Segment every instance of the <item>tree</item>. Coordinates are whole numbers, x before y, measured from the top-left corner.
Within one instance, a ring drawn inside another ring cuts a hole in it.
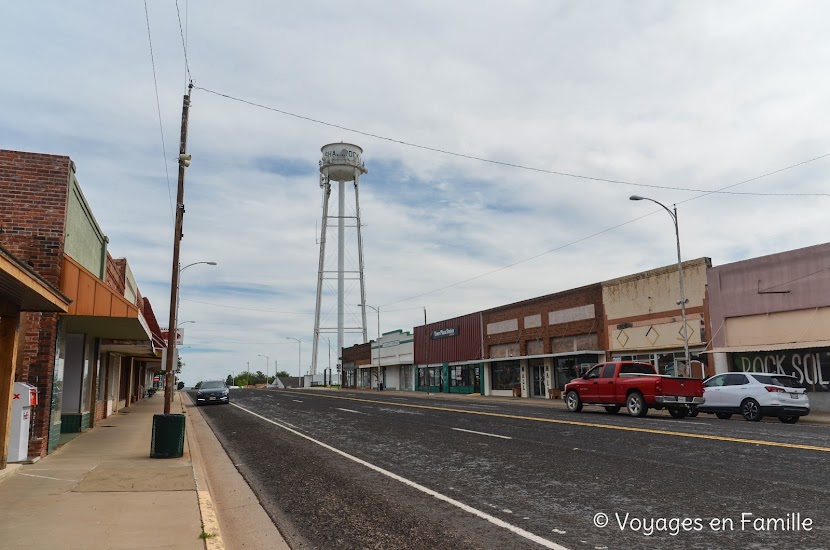
[[[194,389],[200,389],[201,385],[202,385],[202,381],[200,381],[195,384]]]
[[[185,383],[183,381],[179,381],[177,385],[177,389],[180,390],[181,390],[185,387]]]
[[[289,377],[291,376],[290,373],[284,370],[283,370],[276,373],[276,376],[281,378],[285,377]]]
[[[229,374],[226,380],[226,385],[228,386],[232,386],[234,385],[233,381],[233,377]]]

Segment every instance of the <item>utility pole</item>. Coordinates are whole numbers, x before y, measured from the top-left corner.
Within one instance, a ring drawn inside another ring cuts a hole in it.
[[[176,308],[178,301],[180,255],[180,242],[182,238],[182,232],[184,209],[184,181],[185,169],[190,163],[191,157],[186,151],[190,96],[193,85],[191,81],[183,98],[180,146],[178,181],[176,208],[176,216],[174,234],[171,291],[165,378],[165,391],[164,414],[170,414],[172,398],[173,370],[174,358],[176,350]]]

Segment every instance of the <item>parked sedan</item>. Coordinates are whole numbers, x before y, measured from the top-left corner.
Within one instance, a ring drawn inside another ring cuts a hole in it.
[[[698,411],[716,415],[719,419],[728,419],[734,414],[740,414],[748,421],[759,421],[765,416],[777,416],[781,422],[791,424],[796,423],[800,417],[808,415],[810,408],[806,391],[793,376],[770,373],[735,372],[716,375],[704,381],[704,393],[705,403],[697,407]]]
[[[229,404],[229,389],[223,380],[216,380],[214,381],[206,381],[202,383],[196,394],[196,404],[199,405],[215,403],[220,403]]]

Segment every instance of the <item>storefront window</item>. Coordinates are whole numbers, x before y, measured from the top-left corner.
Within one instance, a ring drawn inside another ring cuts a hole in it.
[[[418,387],[442,387],[441,374],[442,367],[424,367],[418,369]]]
[[[479,386],[479,367],[476,365],[463,365],[461,366],[452,366],[449,368],[450,384],[450,388],[469,388],[471,392],[477,390]]]
[[[496,390],[511,390],[520,384],[520,370],[519,361],[505,361],[492,364],[492,372],[491,389]]]
[[[555,383],[557,388],[562,389],[570,381],[583,375],[592,366],[598,363],[599,359],[598,355],[579,355],[575,356],[556,357],[555,361]]]

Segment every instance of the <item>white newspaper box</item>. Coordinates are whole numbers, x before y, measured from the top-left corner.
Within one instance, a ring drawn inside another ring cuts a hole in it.
[[[13,387],[12,396],[12,404],[10,432],[8,451],[8,462],[20,462],[28,459],[28,444],[30,429],[32,410],[37,403],[37,391],[35,386],[20,382],[16,382]]]

